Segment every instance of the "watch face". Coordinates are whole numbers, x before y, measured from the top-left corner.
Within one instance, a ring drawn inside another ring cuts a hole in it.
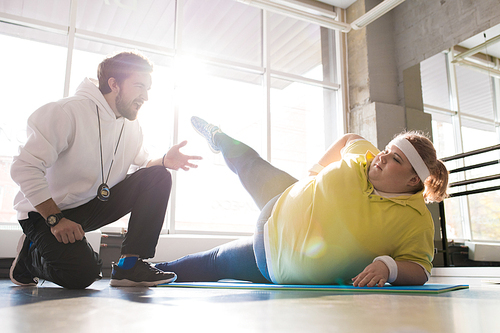
[[[56,216],[52,215],[53,216],[49,216],[47,220],[48,224],[53,225],[57,222],[57,220]]]

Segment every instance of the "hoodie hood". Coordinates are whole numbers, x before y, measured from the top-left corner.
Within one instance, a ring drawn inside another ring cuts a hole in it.
[[[75,93],[76,96],[83,96],[88,98],[95,102],[99,108],[101,112],[102,117],[107,120],[116,119],[115,113],[113,111],[97,86],[91,79],[85,78],[78,87]]]

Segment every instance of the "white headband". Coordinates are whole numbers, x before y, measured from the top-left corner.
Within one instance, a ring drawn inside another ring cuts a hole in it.
[[[406,139],[402,137],[400,137],[391,141],[388,145],[393,145],[399,148],[405,155],[423,183],[430,175],[430,173],[422,158],[412,144]]]

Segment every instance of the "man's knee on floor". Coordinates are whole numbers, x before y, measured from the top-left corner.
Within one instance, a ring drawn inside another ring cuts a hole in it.
[[[64,287],[70,289],[85,289],[101,277],[101,272],[102,262],[99,258],[96,262],[96,260],[85,261],[87,260],[79,261],[75,267],[70,267],[64,272],[61,280],[59,284]]]
[[[90,285],[101,276],[102,261],[97,254],[90,246],[87,242],[80,241],[72,244],[70,251],[70,253],[66,253],[66,259],[64,263],[60,263],[54,268],[57,273],[57,281],[52,281],[66,288],[73,289],[84,289]]]

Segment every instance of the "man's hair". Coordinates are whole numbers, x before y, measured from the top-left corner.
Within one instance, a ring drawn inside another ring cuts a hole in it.
[[[111,92],[108,82],[109,78],[113,77],[119,85],[132,74],[137,72],[150,73],[153,71],[153,64],[143,55],[136,51],[128,51],[122,52],[106,58],[99,64],[97,73],[99,84],[99,89],[103,95]]]

